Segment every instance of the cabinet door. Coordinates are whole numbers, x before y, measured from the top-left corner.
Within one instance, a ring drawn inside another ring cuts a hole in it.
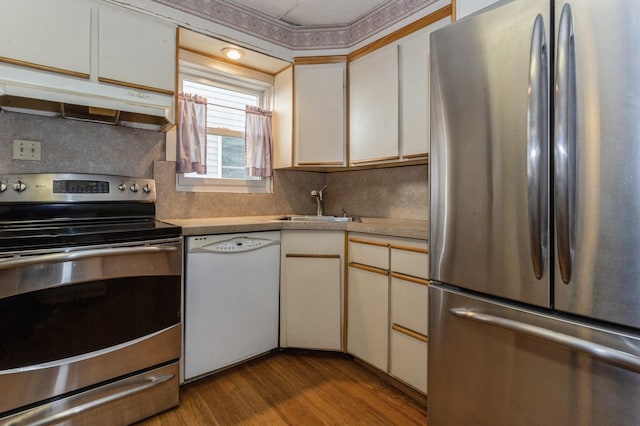
[[[346,63],[337,63],[306,65],[295,65],[295,141],[296,147],[295,151],[296,165],[345,166],[345,85]]]
[[[0,60],[49,70],[82,77],[89,78],[91,58],[91,3],[78,0],[3,0],[0,15]]]
[[[431,32],[451,22],[451,18],[447,17],[423,29],[403,38],[399,43],[401,55],[401,90],[402,94],[401,113],[401,142],[403,159],[426,157],[429,151],[430,129],[429,52],[429,36]]]
[[[342,350],[343,298],[343,265],[345,241],[343,231],[282,230],[281,235],[280,346],[285,347],[294,347],[330,350]]]
[[[293,67],[289,67],[276,74],[274,81],[273,134],[274,145],[273,148],[273,165],[274,169],[289,167],[293,166],[293,156],[292,152],[293,140]]]
[[[429,140],[429,69],[428,65],[429,57],[429,32],[426,28],[404,38],[400,41],[401,59],[402,102],[401,106],[402,152],[404,158],[421,157],[426,156],[428,152]]]
[[[283,271],[286,276],[286,301],[284,306],[286,322],[286,347],[329,350],[341,350],[341,259],[339,255],[296,255],[288,254],[285,259],[285,267]]]
[[[99,11],[98,77],[101,81],[117,83],[162,93],[173,94],[175,90],[176,31],[175,26],[129,10],[120,10],[103,5]]]
[[[398,76],[398,44],[391,44],[352,61],[349,65],[350,111],[350,164],[391,160],[399,158],[398,134],[399,117],[398,110],[399,87]]]
[[[383,371],[388,371],[388,339],[389,333],[388,296],[389,280],[386,271],[349,266],[348,300],[348,321],[347,325],[348,333],[347,348],[349,353],[365,361]]]

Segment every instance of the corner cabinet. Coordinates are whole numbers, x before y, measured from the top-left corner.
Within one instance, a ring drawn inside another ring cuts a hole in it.
[[[294,94],[295,116],[294,139],[294,164],[301,167],[310,166],[335,167],[344,167],[346,163],[345,125],[346,119],[345,111],[346,100],[345,96],[346,80],[346,57],[330,57],[331,62],[324,63],[310,62],[298,60],[295,65],[294,78],[295,89]]]
[[[283,230],[281,234],[281,299],[280,322],[280,346],[297,348],[342,351],[343,277],[344,247],[344,231]]]
[[[429,66],[429,36],[431,32],[446,25],[452,21],[448,15],[389,44],[368,53],[355,52],[349,64],[349,112],[350,116],[349,165],[354,166],[365,164],[386,163],[428,158],[430,125]],[[437,19],[441,15],[436,15],[433,19]]]
[[[349,258],[348,281],[347,352],[381,370],[421,393],[426,394],[427,388],[428,309],[428,250],[426,241],[364,234],[350,233],[348,237],[348,254]]]

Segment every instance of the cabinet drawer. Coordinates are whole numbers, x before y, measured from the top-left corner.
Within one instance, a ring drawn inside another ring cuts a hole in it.
[[[392,273],[391,284],[391,322],[425,335],[428,335],[428,288],[426,280],[421,280]]]
[[[391,246],[391,271],[426,279],[429,277],[429,261],[426,241],[424,244],[418,245],[400,245],[392,243]]]
[[[350,262],[354,262],[386,270],[389,270],[389,246],[387,242],[378,240],[360,237],[350,236],[348,249]]]
[[[427,390],[427,373],[428,351],[428,343],[408,335],[393,328],[391,338],[391,375],[397,378],[420,391],[426,394]]]
[[[281,251],[283,258],[287,253],[306,254],[338,254],[342,257],[344,255],[345,237],[344,231],[329,231],[299,230],[283,230],[281,233]]]

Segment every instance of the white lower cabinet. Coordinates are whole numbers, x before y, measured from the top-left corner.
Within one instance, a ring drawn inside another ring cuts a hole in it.
[[[281,235],[281,300],[280,323],[280,346],[311,349],[342,351],[342,330],[344,235],[342,231],[324,231],[284,230]]]
[[[428,285],[426,280],[399,274],[392,271],[391,278],[391,313],[390,374],[424,393],[427,389],[428,307]]]
[[[421,392],[426,394],[427,384],[428,312],[428,255],[427,242],[422,240],[350,233],[348,239],[349,266],[348,271],[348,296],[347,351],[358,358],[391,375],[400,381]]]
[[[426,394],[427,390],[427,357],[428,343],[420,339],[393,328],[391,336],[391,351],[390,374],[420,391]]]
[[[393,272],[391,280],[391,320],[393,324],[398,324],[409,329],[426,336],[428,333],[428,288],[427,281],[423,279],[418,279]]]
[[[342,272],[340,257],[310,257],[306,255],[289,254],[285,259],[285,266],[287,286],[287,302],[284,307],[286,322],[286,346],[291,347],[336,350],[341,349],[341,293],[340,276]]]
[[[350,264],[349,269],[348,312],[348,352],[383,371],[387,372],[388,356],[388,303],[389,297],[388,290],[389,286],[388,273],[380,269],[362,266],[358,264]]]

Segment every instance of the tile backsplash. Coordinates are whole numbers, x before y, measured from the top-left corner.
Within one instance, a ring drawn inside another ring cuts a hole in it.
[[[428,220],[429,214],[429,199],[428,168],[427,164],[410,166],[352,171],[327,173],[326,183],[328,187],[325,194],[325,204],[328,214],[342,214],[342,209],[346,210],[347,215],[371,217],[422,220]]]
[[[175,191],[175,163],[160,161],[155,163],[154,174],[158,189],[157,215],[162,218],[216,217],[229,216],[289,214],[316,214],[316,200],[310,195],[312,189],[319,189],[326,184],[327,188],[324,192],[324,209],[326,215],[342,215],[343,208],[348,215],[357,216],[420,220],[428,220],[428,167],[424,165],[380,169],[325,173],[290,170],[275,170],[273,194],[188,193]]]
[[[268,194],[209,193],[179,192],[175,191],[175,162],[157,161],[154,168],[154,174],[158,191],[157,214],[158,218],[191,218],[237,216],[254,215],[270,215],[294,213],[301,214],[314,214],[316,205],[310,194],[311,190],[321,188],[324,183],[325,177],[323,173],[277,170],[274,176],[273,193]]]
[[[428,166],[424,165],[377,169],[326,173],[291,170],[275,170],[274,192],[270,194],[190,193],[175,191],[175,163],[165,161],[165,134],[152,131],[16,113],[0,112],[0,175],[41,172],[66,172],[112,174],[156,178],[158,192],[157,217],[162,218],[215,217],[232,216],[289,214],[316,214],[316,203],[310,193],[326,184],[325,199],[325,214],[341,215],[343,208],[349,215],[403,219],[428,220]],[[41,141],[42,157],[41,161],[12,160],[13,139]]]
[[[49,172],[64,172],[126,175],[138,177],[153,177],[153,161],[165,158],[165,135],[154,131],[134,129],[109,125],[16,113],[0,112],[0,174],[7,174]],[[41,142],[41,161],[13,160],[13,139],[35,140]]]

